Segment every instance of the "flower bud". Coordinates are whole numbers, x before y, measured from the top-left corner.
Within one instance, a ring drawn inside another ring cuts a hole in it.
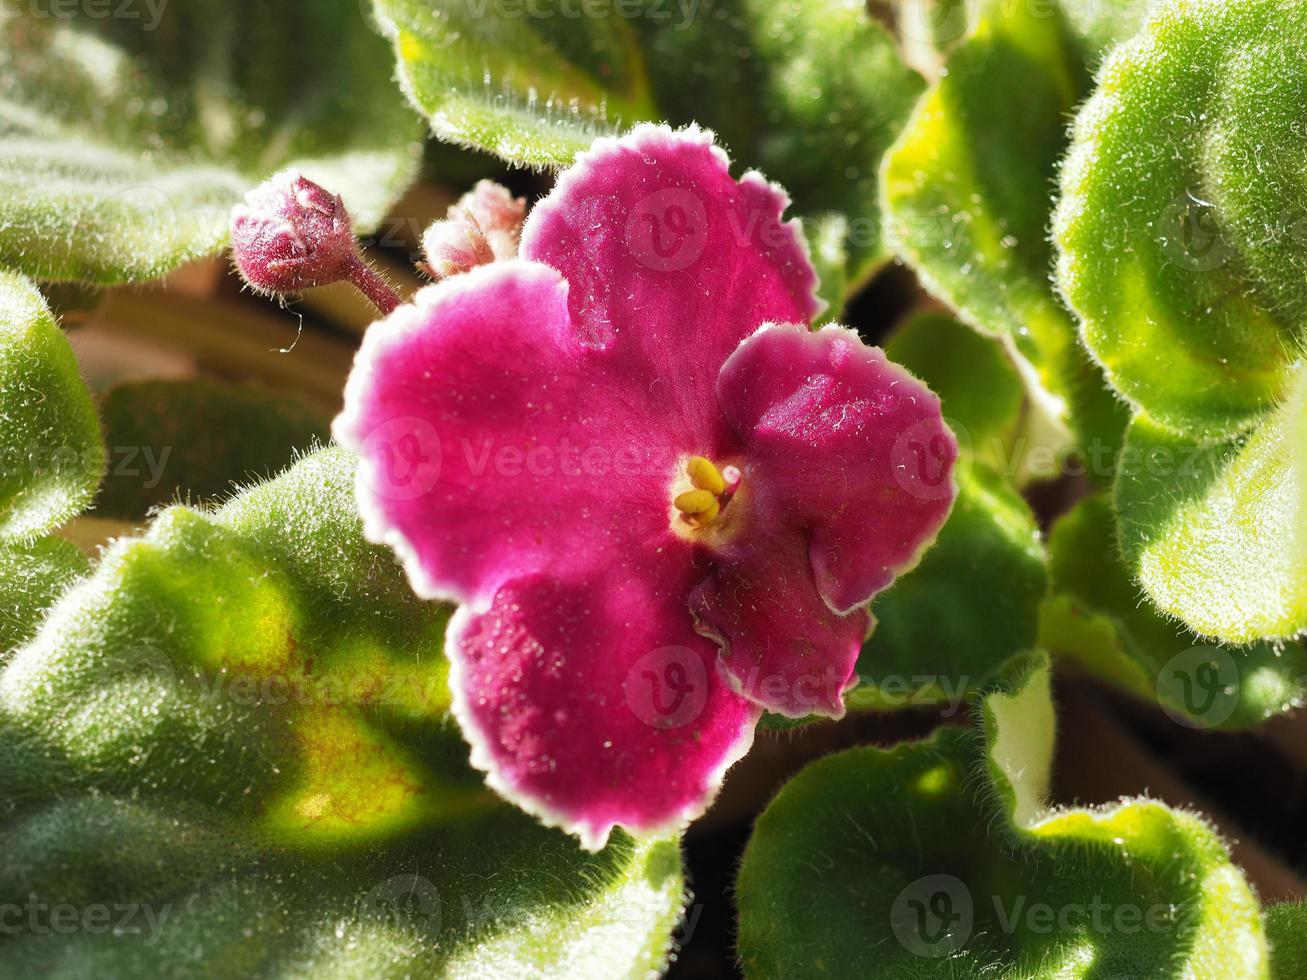
[[[449,209],[446,219],[434,222],[424,234],[423,246],[430,270],[435,278],[442,278],[468,271],[476,266],[516,256],[526,209],[525,198],[514,198],[507,189],[492,181],[482,180]]]
[[[246,194],[245,201],[233,209],[231,223],[233,254],[237,268],[250,286],[260,292],[281,294],[350,279],[353,268],[361,261],[350,218],[341,198],[293,170],[284,170]]]

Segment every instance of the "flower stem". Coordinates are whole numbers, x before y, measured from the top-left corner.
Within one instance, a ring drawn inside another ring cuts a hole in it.
[[[391,313],[400,303],[399,297],[390,287],[384,278],[360,258],[355,261],[350,268],[349,279],[376,307],[383,316]]]

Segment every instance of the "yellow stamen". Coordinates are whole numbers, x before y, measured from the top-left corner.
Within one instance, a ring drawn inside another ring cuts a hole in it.
[[[703,516],[712,511],[712,516],[716,516],[719,505],[714,495],[707,490],[697,489],[684,492],[676,496],[673,502],[675,507],[684,514],[703,520],[712,518]]]
[[[702,456],[694,456],[689,459],[687,466],[687,472],[694,487],[715,497],[723,493],[725,489],[725,480],[715,465],[708,459]]]

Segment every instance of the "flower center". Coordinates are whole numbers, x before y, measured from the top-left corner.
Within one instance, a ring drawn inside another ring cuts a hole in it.
[[[691,456],[684,470],[692,488],[676,494],[672,501],[681,521],[693,528],[707,527],[717,521],[738,489],[742,475],[737,467],[729,465],[720,469],[710,460],[702,456]]]

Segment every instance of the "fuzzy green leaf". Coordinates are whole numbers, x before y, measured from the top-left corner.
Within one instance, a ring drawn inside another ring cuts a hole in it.
[[[1266,910],[1266,934],[1271,947],[1271,980],[1295,980],[1307,975],[1307,903],[1281,903]]]
[[[1082,317],[1084,337],[1115,386],[1140,409],[1124,453],[1117,489],[1122,544],[1133,571],[1159,608],[1199,633],[1233,643],[1293,636],[1307,627],[1307,375],[1300,355],[1307,315],[1307,183],[1301,163],[1307,148],[1300,110],[1307,95],[1307,7],[1264,0],[1226,5],[1190,1],[1159,5],[1140,36],[1117,49],[1101,73],[1098,90],[1078,116],[1056,222],[1061,286]],[[1182,126],[1158,126],[1159,119],[1187,120]]]
[[[884,163],[883,191],[891,245],[912,264],[930,289],[953,306],[967,322],[987,333],[1010,337],[1025,356],[1042,366],[1074,337],[1069,318],[1047,283],[1054,258],[1044,235],[1049,209],[1047,186],[1064,145],[1062,120],[1088,86],[1085,67],[1060,18],[1036,15],[1027,4],[988,3],[973,37],[950,58],[947,74],[924,96]]]
[[[1077,434],[1083,446],[1120,430],[1126,419],[1113,419],[1112,399],[1102,390],[1101,379],[1078,346],[1074,323],[1049,283],[1055,261],[1047,237],[1050,209],[1049,187],[1066,144],[1065,117],[1088,91],[1090,66],[1106,31],[1098,22],[1076,24],[1089,16],[1078,4],[1033,6],[988,0],[978,6],[973,34],[949,59],[946,73],[924,96],[882,164],[882,190],[889,245],[912,265],[929,290],[955,308],[963,320],[983,332],[1004,338],[1032,367],[1046,411]],[[1120,13],[1111,21],[1118,32],[1129,22]],[[1091,41],[1077,33],[1081,26],[1097,40]]]
[[[24,276],[0,270],[0,541],[30,540],[80,513],[90,501],[105,469],[104,451],[97,415],[70,347],[40,292]]]
[[[883,255],[877,191],[876,162],[897,133],[921,87],[921,80],[901,63],[891,39],[860,6],[820,0],[776,4],[767,0],[704,0],[691,4],[647,0],[600,4],[375,0],[379,22],[393,41],[403,87],[440,138],[492,152],[516,164],[565,166],[598,135],[615,133],[641,120],[664,119],[679,124],[694,121],[714,129],[741,166],[756,167],[788,189],[800,214],[819,221],[834,213],[843,219],[844,274],[855,285]],[[837,313],[842,297],[826,287]]]
[[[1116,494],[1122,547],[1132,570],[1160,610],[1179,618],[1197,633],[1232,643],[1247,643],[1260,638],[1287,638],[1307,630],[1307,370],[1290,399],[1250,435],[1206,447],[1170,431],[1141,414],[1132,424],[1121,459]]]
[[[890,36],[869,17],[863,5],[827,0],[746,0],[737,5],[747,31],[745,43],[759,86],[751,114],[755,121],[751,133],[730,143],[744,165],[757,168],[786,187],[800,215],[815,216],[834,212],[844,216],[849,225],[845,239],[848,255],[847,272],[853,286],[862,282],[872,265],[886,256],[879,200],[878,163],[901,129],[924,85],[919,77],[904,66]],[[725,124],[695,95],[695,110],[682,116],[716,126]],[[720,19],[729,5],[702,5],[696,17],[706,26],[710,15]],[[714,60],[732,59],[728,44],[720,41]]]
[[[464,146],[493,153],[513,163],[534,166],[564,166],[599,135],[616,132],[621,124],[655,117],[639,39],[631,21],[610,10],[606,16],[588,16],[581,7],[553,2],[533,4],[415,0],[374,0],[379,25],[393,42],[402,86],[416,107],[430,119],[436,136]]]
[[[860,683],[846,698],[851,707],[883,709],[941,703],[953,711],[996,675],[1006,662],[1035,644],[1039,607],[1047,588],[1046,561],[1033,514],[996,465],[1008,460],[1008,442],[1022,415],[1022,383],[999,345],[947,317],[926,314],[898,327],[885,347],[888,355],[929,385],[939,395],[945,417],[958,437],[962,453],[957,469],[958,497],[947,523],[920,563],[872,604],[878,625],[864,646],[857,665]]]
[[[287,467],[298,453],[328,441],[329,419],[325,412],[283,395],[207,380],[135,382],[119,386],[108,393],[101,407],[111,464],[96,506],[96,515],[136,521],[146,516],[150,509],[182,499],[195,502],[216,500],[230,495],[238,484],[269,477]]]
[[[1054,227],[1060,254],[1057,279],[1083,322],[1084,339],[1119,391],[1158,422],[1203,441],[1226,439],[1254,425],[1291,395],[1307,322],[1307,170],[1307,131],[1302,124],[1302,107],[1307,98],[1307,6],[1271,0],[1224,3],[1172,0],[1155,8],[1142,34],[1116,49],[1099,74],[1097,91],[1078,114]]]
[[[34,639],[15,653],[0,678],[0,906],[26,909],[17,935],[0,936],[0,975],[205,976],[221,978],[389,977],[445,975],[643,976],[662,967],[684,890],[675,840],[636,843],[621,835],[602,854],[592,855],[493,796],[466,763],[467,748],[447,713],[446,667],[440,648],[448,609],[417,600],[387,550],[365,543],[353,502],[354,461],[334,447],[309,456],[279,478],[248,490],[215,512],[170,507],[142,538],[113,542],[92,575],[63,595]],[[136,934],[98,928],[52,929],[49,909],[63,905],[82,923],[129,905]]]
[[[1144,799],[1108,807],[1051,809],[1044,802],[1053,750],[1053,714],[1046,660],[1034,659],[982,704],[981,737],[956,728],[940,730],[931,739],[890,749],[858,748],[814,762],[786,785],[762,815],[746,850],[738,884],[741,957],[749,978],[804,976],[1048,980],[1072,976],[1265,980],[1268,955],[1258,902],[1217,835],[1197,816]]]
[[[920,564],[872,604],[878,624],[860,654],[857,669],[861,683],[846,696],[851,708],[886,708],[943,704],[953,711],[997,674],[1010,659],[1033,646],[1036,639],[1040,606],[1047,589],[1046,559],[1032,513],[1007,480],[983,464],[964,461],[958,498],[948,521]]]
[[[924,381],[941,399],[944,414],[964,450],[990,463],[1001,464],[1010,458],[1008,442],[1020,424],[1023,405],[1023,386],[1020,376],[1000,344],[969,329],[952,318],[936,314],[923,314],[896,328],[885,346],[886,355]]]
[[[1281,649],[1262,642],[1243,649],[1204,644],[1179,622],[1162,617],[1140,593],[1117,550],[1115,516],[1104,497],[1089,497],[1055,523],[1049,542],[1054,593],[1045,604],[1041,619],[1040,646],[1073,658],[1097,676],[1148,701],[1157,701],[1173,719],[1195,728],[1247,728],[1303,702],[1307,680],[1307,649],[1293,643]]]
[[[362,227],[377,223],[415,172],[416,120],[392,87],[386,44],[369,29],[362,7],[350,0],[302,5],[192,0],[186,3],[132,4],[121,8],[133,16],[105,16],[91,5],[64,7],[58,16],[31,4],[7,4],[0,22],[0,205],[0,261],[40,279],[112,283],[157,277],[189,259],[218,252],[225,246],[230,207],[251,187],[282,167],[295,165],[341,194]]]
[[[812,262],[818,277],[818,298],[826,303],[826,308],[816,321],[820,324],[838,323],[846,300],[850,293],[848,261],[848,220],[843,214],[833,213],[803,221],[803,230]]]
[[[1128,40],[1141,26],[1153,0],[1059,0],[1058,7],[1065,18],[1069,29],[1093,63],[1097,63],[1118,44]]]
[[[59,538],[47,537],[30,544],[0,544],[0,666],[6,661],[13,648],[28,639],[39,623],[46,609],[78,578],[89,570],[89,561],[72,543]]]

